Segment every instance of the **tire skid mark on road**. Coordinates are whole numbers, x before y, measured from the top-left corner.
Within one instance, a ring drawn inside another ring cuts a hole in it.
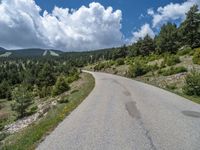
[[[136,102],[132,101],[128,102],[125,104],[127,110],[129,114],[132,118],[140,119],[141,117],[139,110],[137,109]]]
[[[129,114],[132,118],[137,120],[138,123],[144,132],[145,137],[147,138],[151,147],[151,150],[157,150],[157,149],[150,134],[150,132],[145,126],[142,120],[140,111],[139,110],[137,107],[136,102],[132,100],[131,95],[131,94],[127,88],[122,84],[116,80],[112,79],[107,79],[109,80],[113,80],[111,81],[119,85],[124,89],[123,94],[128,97],[130,97],[130,100],[127,102],[125,104],[126,109]],[[104,80],[106,80],[105,78]]]
[[[200,112],[192,111],[182,111],[182,113],[183,115],[195,118],[200,118]]]

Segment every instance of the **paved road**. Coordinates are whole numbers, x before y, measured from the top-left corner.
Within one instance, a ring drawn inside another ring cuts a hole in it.
[[[158,88],[135,81],[121,77],[103,73],[93,73],[96,80],[96,85],[94,89],[84,102],[61,123],[58,126],[37,148],[39,150],[200,150],[200,112],[200,105],[194,103],[181,97]]]

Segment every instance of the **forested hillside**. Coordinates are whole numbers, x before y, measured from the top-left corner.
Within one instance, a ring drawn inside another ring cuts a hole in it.
[[[112,59],[105,61],[100,61],[92,65],[90,65],[85,69],[91,69],[95,71],[102,71],[121,75],[129,77],[158,86],[159,87],[164,88],[184,96],[196,102],[200,103],[200,60],[200,14],[197,5],[193,5],[187,13],[184,21],[178,26],[175,24],[169,22],[161,27],[159,32],[154,39],[148,35],[129,46],[123,46],[120,48],[113,50],[111,55]]]
[[[21,121],[41,110],[47,104],[54,107],[53,101],[59,102],[55,110],[57,111],[65,106],[59,104],[70,102],[67,98],[62,96],[63,93],[68,92],[67,94],[83,99],[90,91],[85,91],[84,86],[88,87],[91,91],[94,84],[92,77],[81,73],[81,68],[97,71],[102,71],[120,75],[132,78],[158,86],[172,91],[189,98],[200,104],[200,14],[197,5],[194,5],[188,12],[184,21],[179,25],[168,22],[161,27],[155,38],[152,38],[148,35],[134,43],[128,46],[124,45],[117,48],[110,48],[101,50],[81,52],[65,52],[54,50],[35,49],[9,50],[0,47],[0,130],[4,131],[0,133],[0,140],[4,140],[8,136],[6,126],[12,123],[16,123],[18,119]],[[55,126],[59,122],[60,117],[51,114],[51,118],[56,118],[55,122],[48,120],[50,124],[45,131],[47,132],[52,128],[51,123]],[[78,102],[73,103],[64,110],[65,114],[69,113],[73,109],[77,106]],[[44,135],[43,131],[37,139],[37,133],[35,133],[36,140],[31,138],[33,143],[39,140]],[[81,95],[84,91],[86,94]],[[87,84],[84,80],[88,80]],[[77,84],[73,85],[77,80]],[[80,88],[82,91],[78,92]]]

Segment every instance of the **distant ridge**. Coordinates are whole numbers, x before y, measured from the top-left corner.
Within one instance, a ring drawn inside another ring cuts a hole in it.
[[[8,58],[13,57],[11,58],[16,57],[49,57],[47,56],[57,57],[61,56],[64,52],[58,50],[46,49],[35,48],[23,49],[11,50],[7,50],[1,47],[0,48],[0,57],[6,57]]]
[[[6,49],[2,47],[0,47],[0,51],[6,51]]]

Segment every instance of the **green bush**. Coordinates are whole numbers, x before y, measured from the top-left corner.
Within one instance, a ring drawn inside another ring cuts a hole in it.
[[[64,76],[59,76],[57,79],[55,86],[53,88],[52,92],[52,96],[56,96],[61,94],[69,90],[70,88],[67,82],[66,81]]]
[[[109,68],[113,65],[113,61],[108,61],[110,62],[101,62],[96,65],[95,64],[94,71],[99,71],[103,69]]]
[[[193,72],[189,74],[188,74],[185,79],[185,86],[183,88],[184,93],[188,95],[193,95],[200,96],[200,73],[198,72]]]
[[[195,52],[193,56],[193,63],[196,64],[200,65],[200,48],[195,49]]]
[[[166,85],[166,88],[170,90],[174,90],[178,87],[175,86],[177,85],[173,83],[174,84],[170,84]]]
[[[4,140],[4,139],[9,135],[3,132],[1,133],[0,134],[0,141]]]
[[[182,55],[190,54],[190,53],[192,50],[193,49],[189,46],[185,46],[180,49],[179,50],[177,53],[179,56],[184,56]]]
[[[178,56],[174,55],[170,55],[164,58],[164,64],[166,64],[168,66],[172,66],[176,64],[180,63],[180,60]]]
[[[159,69],[159,68],[158,64],[154,64],[156,65],[148,65],[149,70],[151,71],[155,71]]]
[[[146,56],[146,59],[148,62],[160,59],[160,55],[154,54],[156,53],[152,53],[148,56]]]
[[[80,91],[76,89],[72,91],[69,93],[72,94],[77,92]]]
[[[31,107],[28,112],[29,115],[36,113],[38,108],[35,104],[34,106]]]
[[[105,64],[103,63],[98,63],[94,68],[95,71],[97,71],[101,70],[105,68]]]
[[[124,60],[125,59],[119,58],[116,60],[116,64],[117,66],[124,65]]]
[[[0,116],[0,131],[3,130],[6,123],[9,117],[9,114],[5,113],[1,113]]]
[[[75,75],[71,75],[66,78],[67,83],[71,83],[79,79],[79,74],[77,73],[73,74]]]
[[[187,72],[187,68],[186,68],[182,66],[178,67],[171,67],[168,69],[162,69],[158,71],[158,74],[160,74],[164,76],[167,76],[180,73],[185,72]]]
[[[45,86],[41,88],[38,92],[39,97],[42,98],[46,97],[51,95],[52,87],[53,86],[49,86],[47,87]]]
[[[61,103],[68,103],[69,101],[67,96],[62,96],[58,102]]]
[[[138,61],[136,62],[132,65],[129,66],[128,75],[130,77],[134,77],[141,76],[145,74],[149,71],[148,66],[141,62],[142,61]]]

